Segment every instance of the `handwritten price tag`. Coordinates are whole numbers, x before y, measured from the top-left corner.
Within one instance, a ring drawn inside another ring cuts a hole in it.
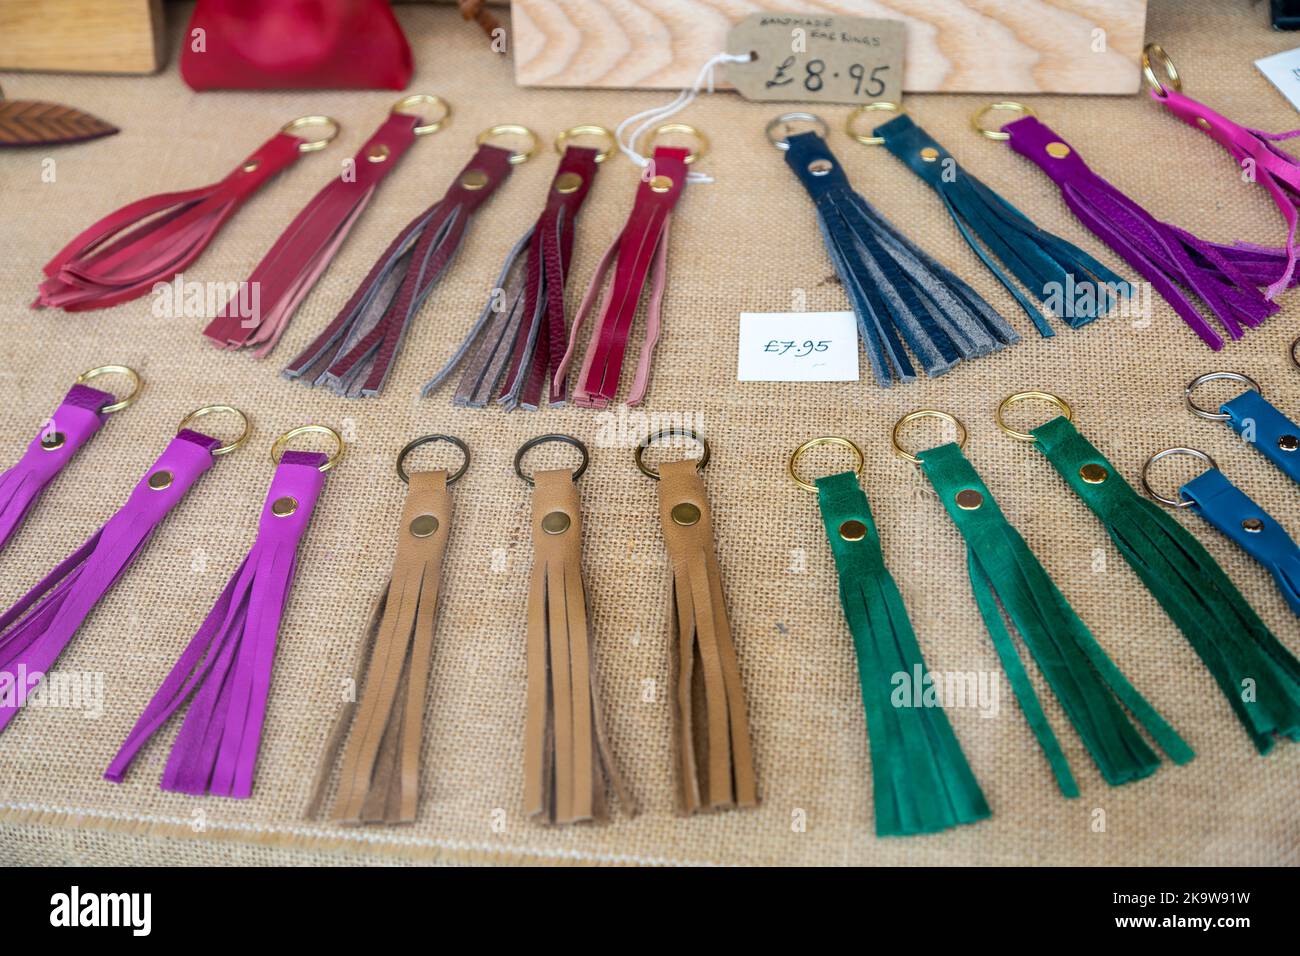
[[[811,312],[807,313],[742,313],[740,318],[739,351],[737,381],[857,381],[859,377],[858,357],[859,353],[856,321],[853,312]]]
[[[747,16],[730,30],[727,45],[728,53],[754,56],[749,63],[727,63],[726,77],[746,99],[754,101],[782,101],[857,104],[876,101],[901,102],[905,30],[903,21],[829,15],[758,13]]]

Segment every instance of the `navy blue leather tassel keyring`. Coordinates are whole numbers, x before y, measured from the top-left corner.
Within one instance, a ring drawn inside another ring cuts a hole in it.
[[[916,376],[909,350],[928,376],[943,374],[962,360],[993,352],[1020,339],[1014,328],[966,283],[914,244],[852,188],[842,167],[825,142],[826,123],[813,113],[795,112],[776,117],[767,125],[767,138],[786,154],[786,161],[812,198],[827,249],[855,312],[863,344],[877,383],[888,388],[895,381],[912,381]],[[818,130],[789,134],[792,123],[812,123]]]
[[[1076,329],[1107,313],[1120,298],[1132,295],[1132,286],[1098,260],[1068,241],[1042,229],[1009,202],[956,163],[952,155],[892,103],[880,102],[863,105],[851,113],[845,128],[850,136],[864,145],[882,145],[936,191],[964,240],[1020,305],[1043,337],[1056,334],[1043,312],[1050,314]],[[859,118],[868,112],[881,110],[901,114],[874,128],[870,136],[858,131]]]

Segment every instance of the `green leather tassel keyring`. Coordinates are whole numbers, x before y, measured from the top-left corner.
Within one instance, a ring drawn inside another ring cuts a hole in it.
[[[1115,467],[1073,426],[1070,406],[1060,397],[1047,392],[1025,391],[1006,397],[994,416],[999,427],[1012,438],[1033,443],[1102,523],[1119,552],[1191,644],[1220,687],[1260,753],[1271,751],[1277,735],[1295,738],[1300,731],[1300,664],[1270,631],[1206,549],[1175,519],[1128,484]],[[1013,429],[1004,422],[1007,409],[1031,399],[1053,404],[1061,415],[1024,433]]]
[[[969,572],[975,599],[1012,688],[1065,796],[1076,797],[1079,791],[1061,747],[1043,711],[1003,617],[1004,609],[1109,785],[1119,785],[1149,776],[1161,762],[1130,720],[1130,713],[1174,763],[1187,763],[1195,753],[1126,678],[1093,637],[1017,531],[1009,524],[991,493],[962,452],[967,431],[955,417],[940,411],[924,409],[904,415],[893,427],[892,443],[895,454],[921,467],[967,544]],[[908,423],[925,418],[940,419],[956,429],[957,440],[912,455],[900,444],[900,432]]]
[[[933,832],[984,819],[991,813],[941,705],[914,705],[912,694],[895,701],[899,675],[928,684],[929,675],[899,591],[884,562],[878,532],[858,477],[865,462],[860,448],[846,438],[825,435],[802,443],[789,460],[789,475],[800,488],[816,493],[838,573],[841,603],[853,637],[870,744],[876,832],[879,837]],[[809,449],[832,444],[849,450],[856,459],[856,469],[817,479],[814,485],[798,475],[799,460]]]

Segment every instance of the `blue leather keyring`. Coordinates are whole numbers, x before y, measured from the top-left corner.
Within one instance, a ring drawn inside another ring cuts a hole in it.
[[[1235,372],[1217,371],[1201,375],[1191,381],[1185,389],[1186,406],[1198,417],[1225,422],[1248,444],[1252,446],[1296,483],[1300,484],[1300,426],[1290,419],[1264,397],[1259,385],[1247,375]],[[1193,398],[1194,389],[1203,384],[1214,380],[1227,380],[1239,382],[1247,386],[1247,390],[1220,406],[1219,412],[1213,412],[1198,405]]]

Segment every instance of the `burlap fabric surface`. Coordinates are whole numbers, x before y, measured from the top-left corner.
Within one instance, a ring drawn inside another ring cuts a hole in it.
[[[845,308],[807,198],[762,132],[777,107],[708,96],[681,117],[711,134],[715,148],[702,165],[718,182],[688,187],[674,227],[665,320],[648,410],[698,417],[715,448],[707,479],[751,715],[763,801],[761,809],[681,820],[671,808],[667,615],[669,584],[653,485],[633,468],[631,447],[647,426],[570,409],[534,414],[452,410],[446,393],[421,401],[415,394],[475,318],[506,250],[538,210],[556,161],[549,147],[517,172],[483,211],[453,271],[422,310],[381,400],[352,403],[278,378],[279,368],[329,320],[397,229],[443,190],[488,124],[524,121],[547,140],[574,123],[606,124],[665,100],[664,94],[524,90],[453,10],[404,7],[398,11],[418,56],[414,89],[441,93],[456,109],[447,130],[419,141],[384,186],[269,362],[214,350],[200,336],[203,318],[154,316],[151,297],[90,315],[29,311],[43,261],[94,218],[140,195],[213,181],[292,116],[328,111],[345,126],[339,143],[303,160],[251,201],[186,276],[195,281],[240,281],[295,213],[381,120],[395,96],[386,93],[192,94],[172,69],[150,78],[4,77],[9,95],[73,103],[122,126],[120,136],[72,148],[6,154],[0,280],[4,319],[0,457],[11,462],[78,372],[106,362],[134,365],[149,381],[140,403],[113,419],[56,484],[0,560],[0,597],[8,604],[111,514],[190,409],[212,401],[239,404],[256,422],[250,447],[220,461],[165,523],[141,558],[86,622],[60,666],[105,674],[105,711],[97,720],[69,710],[23,713],[0,739],[0,847],[7,862],[300,863],[444,862],[822,864],[1232,864],[1300,862],[1297,748],[1257,757],[1204,667],[1040,454],[1001,435],[990,418],[998,399],[1016,389],[1047,386],[1073,401],[1078,423],[1129,478],[1156,447],[1189,442],[1210,451],[1261,504],[1299,530],[1296,488],[1219,426],[1192,418],[1181,405],[1181,385],[1197,373],[1225,367],[1251,372],[1282,407],[1300,408],[1300,374],[1284,357],[1297,329],[1294,292],[1279,315],[1216,357],[1158,299],[1149,324],[1118,317],[1043,341],[966,248],[930,190],[883,150],[858,147],[839,131],[846,109],[825,108],[835,148],[861,190],[900,226],[970,281],[1026,333],[1024,343],[937,379],[884,391],[871,384],[736,384],[738,313]],[[957,708],[950,716],[995,814],[990,821],[934,836],[880,840],[873,833],[867,737],[853,654],[815,501],[784,475],[789,450],[813,434],[847,434],[865,448],[867,490],[929,665],[942,671],[1000,671],[969,591],[963,543],[919,472],[889,454],[888,429],[900,414],[923,405],[954,411],[970,426],[969,454],[1007,512],[1115,660],[1199,752],[1193,763],[1116,790],[1105,786],[1051,695],[1043,698],[1083,787],[1080,800],[1063,800],[1005,683],[997,717]],[[250,545],[270,473],[267,446],[284,429],[313,420],[343,429],[352,444],[321,498],[283,626],[253,799],[190,799],[157,788],[174,725],[146,749],[123,786],[104,783],[101,770]],[[430,430],[460,434],[474,447],[474,467],[458,486],[426,723],[424,797],[418,824],[395,830],[351,830],[302,820],[312,776],[371,604],[387,577],[404,488],[391,472],[395,451]],[[519,443],[545,430],[566,430],[593,442],[593,465],[581,484],[587,518],[585,552],[599,673],[616,753],[645,811],[604,826],[546,830],[521,815],[529,494],[510,470]],[[1105,175],[1160,216],[1218,240],[1282,241],[1282,224],[1261,189],[1246,186],[1223,150],[1139,97],[1034,99],[1033,107]],[[1277,131],[1297,126],[1295,113],[1256,72],[1251,60],[1297,43],[1266,29],[1260,4],[1153,3],[1147,33],[1171,50],[1193,95],[1248,124]],[[986,97],[914,96],[907,104],[920,124],[1040,223],[1116,263],[1069,215],[1051,182],[1006,147],[974,136],[967,119]],[[627,213],[637,172],[619,156],[604,165],[580,222],[572,302]],[[1299,649],[1296,625],[1266,574],[1192,515],[1182,515],[1280,636]],[[41,181],[46,156],[56,161],[56,182]],[[188,7],[170,10],[177,37]]]

